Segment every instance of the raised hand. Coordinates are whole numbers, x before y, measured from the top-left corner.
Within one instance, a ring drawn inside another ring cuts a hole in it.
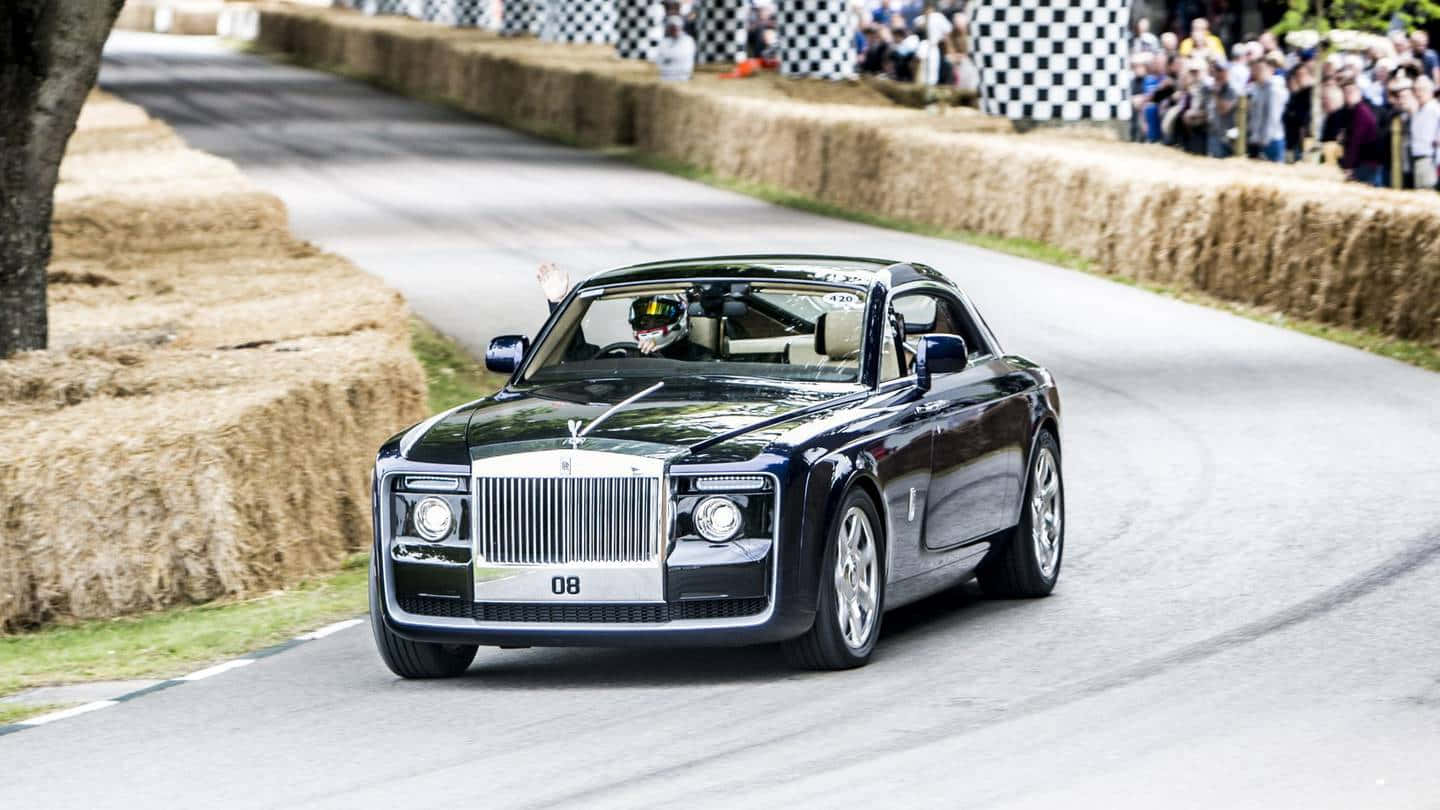
[[[551,302],[560,302],[569,291],[570,285],[568,274],[552,262],[545,262],[540,265],[537,271],[537,279],[547,300]]]

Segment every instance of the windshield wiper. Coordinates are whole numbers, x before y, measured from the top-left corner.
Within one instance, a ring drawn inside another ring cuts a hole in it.
[[[582,428],[582,421],[577,419],[570,419],[567,423],[571,436],[568,440],[572,448],[578,448],[583,441],[585,436],[609,417],[623,408],[663,387],[665,383],[661,381],[617,403],[602,413]]]

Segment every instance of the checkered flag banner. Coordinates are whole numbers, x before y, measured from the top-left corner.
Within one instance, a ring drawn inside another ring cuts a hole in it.
[[[501,0],[501,34],[509,36],[528,35],[538,35],[545,16],[547,0]]]
[[[470,27],[490,26],[489,0],[428,0],[426,12],[430,15],[426,19],[444,25]]]
[[[748,0],[700,0],[697,14],[696,63],[739,62],[746,58]]]
[[[406,4],[405,0],[359,0],[355,5],[364,13],[369,15],[392,14],[405,14]]]
[[[856,23],[848,0],[779,0],[777,12],[777,33],[780,46],[781,74],[788,76],[804,76],[836,79],[853,77],[855,73],[854,35]]]
[[[616,50],[619,58],[650,60],[664,35],[663,24],[665,14],[664,3],[652,0],[615,0],[617,13],[616,36]]]
[[[546,41],[612,44],[616,36],[616,11],[615,0],[548,0],[539,38]]]
[[[981,90],[986,112],[1014,119],[1038,121],[1097,121],[1130,119],[1128,50],[1129,0],[977,0],[972,11],[973,46],[981,81]]]

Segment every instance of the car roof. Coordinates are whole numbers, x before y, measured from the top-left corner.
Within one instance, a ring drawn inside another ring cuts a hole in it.
[[[887,271],[891,285],[898,285],[915,277],[949,282],[929,267],[880,258],[822,255],[785,254],[755,254],[690,258],[637,264],[601,272],[585,280],[581,287],[605,286],[613,284],[688,279],[703,277],[718,278],[766,279],[858,284],[867,284],[878,275]]]

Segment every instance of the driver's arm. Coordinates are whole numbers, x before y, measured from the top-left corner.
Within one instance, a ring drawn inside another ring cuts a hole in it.
[[[570,289],[568,273],[552,262],[546,262],[541,264],[537,270],[537,280],[546,299],[549,310],[552,316]],[[582,329],[578,325],[564,356],[564,361],[579,361],[591,359],[598,347],[591,345],[585,340]]]

